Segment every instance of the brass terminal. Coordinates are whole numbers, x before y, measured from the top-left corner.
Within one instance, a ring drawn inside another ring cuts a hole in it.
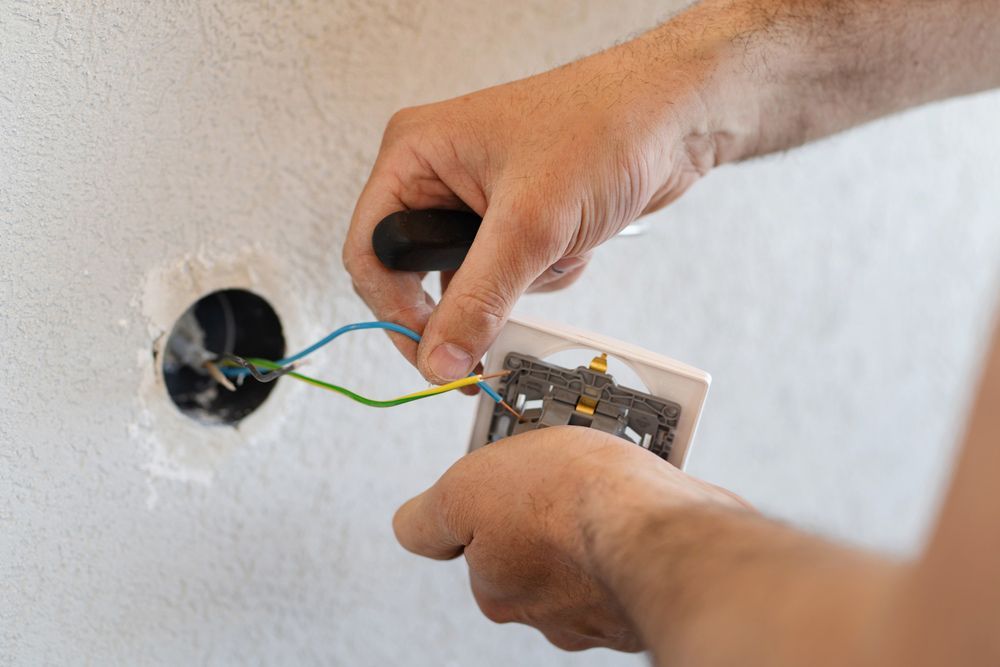
[[[589,415],[594,415],[598,404],[598,400],[589,396],[582,395],[578,400],[575,408],[578,412]],[[589,370],[599,373],[606,374],[608,366],[607,361],[608,356],[607,353],[602,353],[598,356],[593,358],[589,365]]]
[[[594,415],[598,402],[596,399],[588,396],[581,396],[578,401],[575,408],[579,412],[589,415]]]
[[[594,357],[590,363],[589,368],[592,371],[604,374],[607,373],[608,365],[607,360],[608,356],[607,353],[602,353],[600,356]]]

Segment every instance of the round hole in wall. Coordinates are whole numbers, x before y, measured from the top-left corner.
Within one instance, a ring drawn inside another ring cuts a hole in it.
[[[211,293],[198,300],[175,323],[167,339],[163,355],[163,377],[170,398],[182,413],[203,423],[235,424],[262,405],[279,380],[264,384],[249,378],[235,378],[236,391],[226,389],[210,375],[205,363],[220,354],[231,354],[268,359],[280,359],[285,354],[285,343],[281,323],[275,311],[266,300],[246,290],[228,289]]]

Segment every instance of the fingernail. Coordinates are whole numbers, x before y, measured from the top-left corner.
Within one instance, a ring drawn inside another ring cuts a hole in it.
[[[450,380],[460,379],[470,372],[473,362],[471,355],[452,343],[443,343],[433,350],[429,358],[429,366],[432,373],[441,379]]]
[[[577,257],[562,258],[550,267],[553,272],[559,274],[563,274],[584,264],[584,259]]]

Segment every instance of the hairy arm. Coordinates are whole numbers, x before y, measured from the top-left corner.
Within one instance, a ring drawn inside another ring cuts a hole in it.
[[[698,76],[704,110],[688,136],[708,139],[715,164],[790,148],[864,122],[923,103],[1000,86],[1000,3],[995,0],[706,0],[630,44],[636,58],[676,70],[678,56],[689,63],[687,69]]]
[[[645,645],[662,665],[862,665],[961,665],[972,667],[1000,664],[1000,637],[996,632],[1000,609],[1000,454],[1000,334],[990,354],[959,465],[938,526],[923,556],[916,563],[898,563],[830,544],[752,515],[706,504],[696,507],[669,507],[631,513],[631,518],[595,503],[588,512],[588,548],[601,578],[621,602]]]
[[[1000,3],[995,0],[705,0],[638,38],[551,71],[442,102],[401,110],[390,120],[369,179],[357,203],[343,253],[344,263],[361,295],[379,318],[396,321],[423,333],[423,341],[395,340],[401,351],[432,381],[443,382],[466,375],[490,346],[523,292],[562,289],[579,277],[594,249],[641,215],[669,204],[718,164],[786,148],[919,103],[1000,85]],[[371,241],[373,228],[385,215],[403,209],[467,207],[484,218],[463,266],[441,275],[443,293],[439,304],[424,290],[421,275],[387,270],[376,258]]]
[[[732,494],[683,473],[642,448],[588,428],[554,427],[518,435],[481,449],[459,460],[435,485],[400,508],[394,522],[397,537],[408,550],[439,560],[465,555],[476,602],[491,621],[531,624],[559,647],[573,651],[598,646],[630,651],[649,649],[659,665],[792,667],[796,666],[915,667],[951,665],[986,667],[1000,664],[1000,557],[1000,339],[998,330],[951,490],[933,537],[921,558],[904,562],[837,545],[763,518]]]
[[[629,614],[661,664],[822,664],[991,665],[1000,662],[995,620],[1000,617],[1000,396],[1000,334],[990,354],[957,472],[937,529],[925,555],[915,564],[892,562],[828,544],[756,517],[706,507],[667,510],[621,526],[623,533],[606,535],[592,543],[608,582],[628,604]],[[791,147],[889,113],[935,100],[1000,86],[1000,3],[995,0],[754,0],[702,3],[642,38],[635,48],[656,50],[707,39],[704,125],[688,139],[705,151],[701,159],[715,164]],[[670,554],[650,567],[649,552]]]
[[[389,126],[379,159],[356,211],[344,256],[359,291],[380,314],[425,330],[420,349],[403,349],[428,377],[440,381],[465,374],[489,345],[519,296],[529,287],[555,289],[576,277],[553,271],[565,260],[578,260],[577,274],[591,251],[635,217],[673,201],[713,166],[787,148],[916,104],[1000,85],[1000,0],[705,0],[640,38],[545,74],[407,112]],[[466,557],[475,598],[489,619],[530,624],[567,650],[606,645],[623,650],[650,649],[663,665],[1000,665],[1000,483],[1000,337],[992,349],[955,478],[933,539],[917,562],[898,562],[829,543],[758,517],[730,494],[684,474],[641,448],[584,428],[560,427],[522,434],[478,450],[455,464],[431,489],[404,505],[395,516],[395,532],[405,548],[432,558]],[[485,217],[472,249],[436,307],[422,291],[418,277],[387,273],[371,256],[370,231],[375,221],[393,209],[465,204]]]

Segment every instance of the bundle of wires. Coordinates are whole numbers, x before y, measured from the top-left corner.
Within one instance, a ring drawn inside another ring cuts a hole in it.
[[[245,359],[231,355],[223,355],[222,360],[226,366],[221,369],[224,375],[233,378],[241,378],[249,375],[265,383],[285,375],[314,386],[338,393],[368,406],[382,408],[391,407],[442,394],[467,386],[476,385],[493,400],[507,409],[513,411],[497,392],[485,382],[483,376],[476,374],[444,385],[433,387],[387,400],[371,399],[343,387],[302,374],[294,370],[294,364],[328,344],[345,333],[358,330],[381,329],[399,333],[417,342],[421,340],[420,335],[406,327],[390,322],[374,321],[346,325],[332,332],[312,345],[293,355],[276,361],[254,358]],[[269,370],[266,374],[261,374],[257,367]]]

